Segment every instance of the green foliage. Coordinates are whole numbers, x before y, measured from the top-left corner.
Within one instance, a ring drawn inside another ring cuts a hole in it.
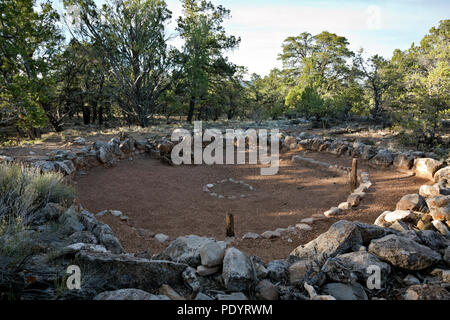
[[[34,128],[41,128],[47,123],[43,106],[48,100],[46,86],[47,77],[52,69],[52,59],[57,51],[62,38],[57,26],[59,15],[52,7],[49,1],[42,2],[38,5],[36,0],[1,0],[0,5],[1,19],[0,30],[0,53],[0,101],[1,121],[7,124],[12,124],[27,131],[31,137],[35,136]]]
[[[30,216],[36,211],[44,207],[50,202],[58,203],[65,206],[69,205],[74,201],[74,188],[64,183],[62,174],[53,172],[45,173],[40,173],[39,169],[32,168],[17,164],[2,164],[0,167],[0,220],[4,223],[14,223],[19,219],[25,223],[27,223]]]
[[[165,25],[171,17],[171,13],[168,9],[166,3],[161,0],[106,1],[101,8],[97,7],[94,1],[72,0],[65,0],[66,7],[77,8],[80,13],[80,22],[76,31],[80,42],[89,42],[95,45],[102,64],[105,68],[107,75],[112,77],[117,84],[114,91],[111,91],[124,115],[132,118],[143,127],[147,126],[151,117],[158,107],[160,97],[169,86],[167,79],[171,65],[174,61],[173,52],[167,48],[167,38],[165,34]]]
[[[318,118],[331,117],[341,114],[346,114],[354,107],[358,108],[361,97],[362,91],[355,79],[354,71],[347,66],[347,60],[354,55],[348,48],[348,43],[347,39],[328,32],[323,32],[314,36],[306,32],[296,37],[289,37],[283,43],[283,51],[279,58],[283,63],[283,72],[287,78],[285,82],[289,87],[285,102],[287,107],[291,110],[295,109],[306,116],[314,116]]]
[[[224,19],[229,17],[230,11],[222,6],[214,6],[211,2],[204,0],[183,0],[184,16],[177,20],[177,28],[181,37],[185,42],[183,49],[180,55],[180,61],[182,66],[183,80],[181,83],[186,89],[186,91],[189,96],[189,106],[188,121],[193,119],[196,103],[207,100],[211,87],[212,78],[218,75],[231,76],[235,73],[236,69],[234,65],[228,62],[224,54],[225,51],[235,48],[239,45],[240,39],[226,34],[223,24]]]
[[[398,80],[389,92],[391,111],[403,130],[403,136],[410,135],[411,139],[415,141],[417,147],[430,148],[439,142],[439,132],[442,119],[448,118],[450,111],[449,107],[450,101],[450,20],[443,20],[437,28],[432,28],[429,34],[424,37],[419,46],[413,45],[410,49],[403,52],[397,49],[389,65],[398,73]]]
[[[319,119],[325,116],[328,110],[327,104],[320,96],[314,88],[308,87],[302,87],[297,86],[290,90],[286,98],[286,105],[291,108],[295,108],[299,113],[304,115],[308,117],[314,116]]]

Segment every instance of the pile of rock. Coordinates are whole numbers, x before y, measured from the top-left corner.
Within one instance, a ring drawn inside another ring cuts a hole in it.
[[[36,160],[32,158],[27,160],[32,165],[40,169],[44,172],[57,171],[61,172],[66,175],[70,175],[77,170],[85,170],[102,165],[105,166],[114,166],[117,160],[129,159],[133,156],[149,151],[152,146],[145,141],[138,141],[131,137],[125,134],[121,134],[120,137],[111,138],[108,142],[96,141],[89,146],[67,150],[58,150]],[[84,146],[87,141],[83,138],[79,137],[73,141],[73,145]]]
[[[450,187],[447,182],[449,178],[450,167],[445,167],[438,170],[434,170],[438,167],[431,159],[418,159],[417,164],[417,170],[428,174],[435,183],[434,185],[422,185],[418,194],[409,194],[402,197],[396,206],[396,210],[383,212],[376,220],[375,224],[380,226],[393,228],[400,231],[417,230],[434,230],[441,233],[444,236],[450,239],[450,232],[448,228],[450,225]],[[433,162],[435,164],[430,167]]]
[[[281,146],[281,150],[301,150],[319,152],[327,152],[340,156],[345,155],[358,158],[365,161],[368,161],[371,166],[384,168],[392,166],[400,170],[414,170],[417,176],[429,178],[439,169],[445,165],[444,162],[436,160],[437,156],[432,153],[424,154],[426,153],[415,151],[394,151],[365,144],[359,141],[351,142],[346,139],[336,139],[328,137],[326,138],[316,135],[311,135],[305,132],[303,132],[296,136],[288,135],[283,135],[280,140]]]
[[[333,224],[329,230],[312,241],[293,250],[288,258],[265,263],[255,256],[249,256],[228,243],[194,235],[180,237],[171,242],[162,253],[146,257],[125,253],[120,243],[108,226],[96,220],[95,216],[87,211],[74,206],[66,210],[58,205],[50,204],[34,217],[32,237],[28,238],[37,249],[32,257],[24,262],[18,277],[22,282],[17,291],[23,299],[32,298],[26,294],[33,288],[33,298],[118,300],[125,299],[156,300],[179,299],[217,300],[242,299],[319,299],[323,300],[342,299],[377,299],[381,298],[412,299],[448,299],[450,252],[450,240],[434,230],[418,230],[400,231],[390,228],[343,220]],[[81,268],[83,283],[81,289],[72,291],[55,287],[55,283],[63,282],[67,266],[75,264]],[[374,269],[379,273],[380,287],[367,287]],[[54,222],[59,226],[55,232]]]
[[[218,192],[214,191],[214,187],[218,185],[220,185],[228,183],[234,184],[241,187],[245,190],[251,191],[255,191],[256,189],[252,186],[245,182],[241,180],[236,180],[232,178],[228,178],[230,179],[225,179],[217,181],[214,185],[214,183],[207,184],[203,186],[203,191],[216,198],[221,199],[235,200],[241,198],[245,198],[249,196],[249,194],[245,193],[240,193],[236,195],[227,195],[219,194]]]

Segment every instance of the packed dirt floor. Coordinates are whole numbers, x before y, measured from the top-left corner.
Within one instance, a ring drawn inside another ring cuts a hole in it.
[[[135,157],[132,161],[122,160],[113,168],[94,168],[86,174],[77,174],[75,180],[79,201],[85,208],[94,213],[107,209],[119,210],[130,219],[125,222],[109,214],[98,218],[110,225],[127,251],[148,256],[162,251],[168,245],[160,243],[151,236],[158,233],[167,234],[172,239],[182,235],[193,234],[212,237],[221,240],[225,239],[225,216],[229,211],[234,215],[236,236],[240,238],[247,232],[261,233],[298,224],[301,219],[320,214],[346,200],[350,192],[347,177],[336,173],[291,162],[292,156],[296,154],[333,164],[351,166],[351,157],[339,157],[326,153],[296,152],[282,154],[278,176],[260,176],[260,165],[203,165],[169,166],[146,155]],[[419,186],[429,181],[389,169],[384,170],[371,168],[362,162],[360,169],[369,172],[373,185],[359,207],[340,218],[371,223],[385,210],[393,210],[398,200],[405,194],[418,192]],[[297,246],[308,242],[327,230],[338,218],[324,218],[313,222],[311,231],[302,231],[275,239],[240,240],[232,245],[251,255],[256,255],[265,261],[284,258]],[[203,191],[203,186],[230,178],[243,181],[254,187],[254,191],[237,184],[222,184],[214,191],[227,196],[235,195],[236,199],[219,199]]]

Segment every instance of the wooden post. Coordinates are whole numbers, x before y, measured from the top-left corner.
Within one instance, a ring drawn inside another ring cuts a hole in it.
[[[226,236],[229,237],[233,237],[235,236],[234,229],[234,221],[233,214],[229,213],[227,213],[226,216]]]
[[[351,192],[353,192],[358,186],[358,179],[357,172],[358,162],[357,158],[353,158],[352,163],[352,168],[351,172],[350,181]]]

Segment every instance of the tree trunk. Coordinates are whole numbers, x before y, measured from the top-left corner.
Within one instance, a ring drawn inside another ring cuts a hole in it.
[[[192,121],[194,113],[195,107],[195,97],[193,96],[191,96],[190,101],[189,111],[188,113],[187,122],[192,123]]]
[[[98,104],[97,101],[95,101],[93,102],[92,111],[92,122],[94,125],[97,119],[98,114],[97,105]]]
[[[89,125],[91,122],[90,117],[91,115],[90,108],[85,106],[82,106],[83,122],[85,125]]]
[[[100,106],[98,110],[98,124],[101,125],[103,124],[103,106]]]

